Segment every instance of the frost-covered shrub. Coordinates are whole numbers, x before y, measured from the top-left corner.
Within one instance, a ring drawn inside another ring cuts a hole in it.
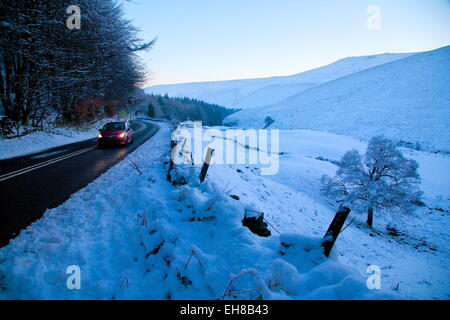
[[[0,137],[4,138],[12,134],[13,133],[14,123],[13,121],[6,117],[1,117],[0,120]]]
[[[343,202],[348,206],[355,206],[360,209],[364,209],[368,211],[367,225],[372,226],[373,218],[373,212],[374,208],[387,209],[396,212],[407,212],[420,200],[421,194],[418,187],[420,178],[417,172],[418,165],[416,161],[405,158],[392,141],[382,136],[376,136],[370,140],[365,156],[361,156],[358,151],[353,150],[346,153],[338,164],[339,168],[334,178],[327,176],[322,176],[323,192],[339,202]]]

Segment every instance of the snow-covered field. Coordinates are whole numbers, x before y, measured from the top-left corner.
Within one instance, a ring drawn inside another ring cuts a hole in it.
[[[4,159],[16,157],[39,152],[49,149],[67,144],[78,142],[95,138],[98,133],[98,129],[102,127],[105,122],[114,121],[114,119],[104,119],[92,125],[89,129],[63,128],[55,128],[50,131],[41,131],[33,132],[21,137],[10,139],[0,139],[0,159]]]
[[[244,128],[264,128],[267,115],[276,121],[269,128],[292,129],[307,129],[330,132],[356,137],[367,140],[376,135],[383,134],[398,142],[425,150],[450,152],[450,137],[448,128],[450,127],[450,46],[418,54],[368,69],[315,87],[272,105],[242,110],[227,117],[223,123]]]
[[[132,299],[207,299],[222,298],[257,299],[366,299],[399,298],[397,294],[369,290],[365,282],[367,275],[352,266],[345,266],[338,261],[335,254],[327,260],[322,254],[321,237],[331,217],[329,208],[297,190],[260,176],[250,168],[239,173],[233,166],[212,166],[207,180],[199,186],[197,182],[198,167],[179,167],[191,183],[176,187],[166,181],[166,165],[170,131],[164,124],[161,130],[129,156],[141,168],[142,176],[132,167],[127,159],[115,166],[85,188],[74,194],[61,206],[51,210],[0,251],[0,298],[7,299]],[[274,233],[270,238],[262,238],[250,232],[241,222],[247,208],[260,208],[266,212],[268,220],[282,233]],[[81,273],[81,290],[68,290],[66,269],[73,265],[79,266]],[[339,241],[339,253],[347,251],[350,240],[345,240],[345,233]],[[240,200],[231,199],[232,194],[240,194]]]
[[[346,265],[351,266],[364,276],[369,265],[378,265],[382,272],[382,288],[405,299],[448,299],[450,295],[450,251],[448,247],[450,236],[448,226],[450,222],[450,156],[400,148],[405,156],[419,162],[419,173],[422,179],[421,189],[424,193],[425,207],[418,207],[416,212],[403,216],[395,216],[385,213],[376,213],[373,230],[365,226],[365,213],[352,212],[347,222],[356,219],[339,237],[335,251],[339,261]],[[226,190],[230,194],[239,196],[240,200],[265,213],[274,234],[278,232],[299,233],[306,236],[319,237],[323,236],[338,206],[325,198],[320,193],[322,175],[334,175],[338,167],[333,162],[338,161],[347,150],[356,149],[364,153],[367,145],[364,141],[330,133],[307,130],[280,130],[280,159],[279,172],[272,176],[260,176],[262,165],[215,165],[210,168],[209,178],[216,183],[219,189]],[[218,150],[219,146],[225,147],[223,139],[218,139],[213,142],[203,142],[205,149],[208,144]],[[249,151],[241,145],[237,144],[238,152],[245,153]],[[398,235],[394,235],[387,230],[387,226],[398,230]]]
[[[263,106],[276,103],[282,100],[318,85],[333,80],[379,65],[407,57],[415,53],[388,53],[382,54],[358,57],[350,57],[339,60],[329,65],[290,76],[237,80],[205,82],[152,86],[145,89],[146,93],[158,94],[162,95],[167,94],[174,97],[186,97],[198,99],[232,108],[249,108]]]

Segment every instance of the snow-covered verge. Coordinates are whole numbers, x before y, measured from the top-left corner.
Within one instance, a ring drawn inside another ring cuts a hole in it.
[[[50,130],[32,132],[26,135],[17,138],[7,139],[0,139],[0,159],[4,159],[27,155],[47,150],[56,147],[95,138],[98,133],[98,129],[102,127],[105,122],[114,121],[114,119],[103,119],[90,126],[90,128],[81,129],[73,128],[54,128]]]
[[[366,287],[365,278],[355,270],[340,264],[334,256],[328,259],[323,256],[320,235],[304,236],[299,229],[262,239],[241,225],[245,210],[251,205],[245,199],[235,200],[229,197],[230,190],[221,187],[229,172],[234,184],[242,180],[243,186],[250,189],[238,189],[240,193],[248,192],[251,201],[265,190],[243,180],[231,167],[228,172],[213,166],[209,178],[200,186],[197,181],[198,167],[180,167],[180,171],[191,183],[175,187],[166,180],[170,129],[161,123],[161,130],[126,159],[108,171],[85,188],[74,194],[60,207],[47,211],[43,217],[24,231],[6,247],[0,249],[0,298],[5,299],[224,299],[380,299],[397,297],[378,291],[371,291]],[[283,197],[270,202],[281,207],[266,207],[267,212],[282,216],[294,207],[285,191],[295,194],[295,190],[279,188],[276,192]],[[75,264],[81,269],[81,290],[68,290],[66,268]],[[143,174],[134,169],[131,163],[137,164]],[[260,179],[249,172],[250,179]]]
[[[446,155],[417,151],[406,148],[400,148],[405,156],[418,161],[425,206],[406,216],[393,216],[385,212],[376,212],[373,229],[367,228],[364,222],[366,217],[364,213],[352,211],[347,222],[354,221],[339,237],[334,252],[340,262],[356,269],[362,276],[366,276],[367,266],[374,265],[381,267],[381,288],[406,299],[448,299],[450,295],[450,251],[448,247],[450,236],[448,226],[450,222],[450,157]],[[333,177],[337,169],[336,162],[349,150],[356,149],[364,153],[367,146],[366,142],[353,138],[330,133],[307,130],[280,130],[280,161],[278,174],[270,176],[260,176],[262,165],[211,165],[208,178],[215,183],[220,190],[227,190],[229,194],[238,196],[241,201],[264,213],[273,234],[284,233],[297,233],[312,237],[322,237],[335,213],[338,206],[321,195],[321,177],[325,174]],[[225,147],[223,139],[216,139],[212,143],[205,138],[204,147],[210,145],[217,150]],[[237,148],[241,154],[249,151],[238,143]]]
[[[230,115],[224,120],[225,124],[246,128],[262,128],[266,125],[265,120],[269,115],[275,122],[269,128],[290,129],[307,129],[330,132],[369,140],[374,136],[383,134],[401,145],[409,146],[420,150],[450,152],[450,137],[448,129],[450,125],[450,45],[439,49],[414,55],[352,74],[307,90],[275,104],[257,108],[249,108]]]

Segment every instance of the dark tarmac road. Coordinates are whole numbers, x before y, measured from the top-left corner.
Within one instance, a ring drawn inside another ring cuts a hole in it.
[[[0,161],[0,247],[7,245],[9,240],[17,236],[20,232],[42,216],[46,210],[59,206],[74,193],[88,184],[132,152],[140,145],[153,136],[159,129],[157,125],[143,121],[130,121],[135,136],[134,143],[124,147],[114,147],[98,149],[96,139],[76,143],[55,148],[34,154]]]

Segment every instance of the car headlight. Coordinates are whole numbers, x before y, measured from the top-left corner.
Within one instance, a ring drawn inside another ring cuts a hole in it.
[[[102,134],[100,132],[98,135],[99,140],[101,138],[103,138]]]
[[[124,138],[126,135],[126,133],[124,132],[120,134],[119,137],[120,138]]]

